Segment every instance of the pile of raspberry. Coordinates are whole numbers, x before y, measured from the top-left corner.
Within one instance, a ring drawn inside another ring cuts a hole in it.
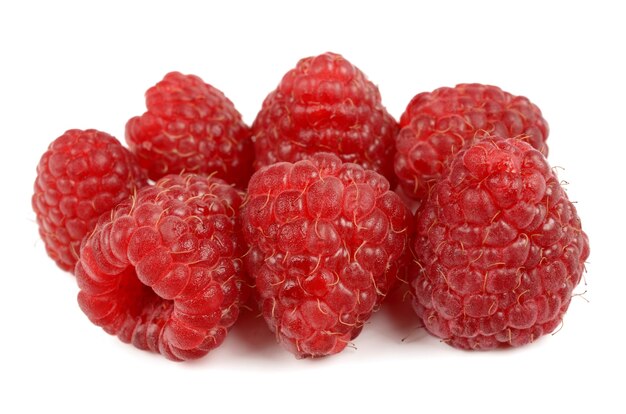
[[[222,343],[244,307],[258,310],[279,344],[299,358],[338,354],[355,340],[370,317],[385,301],[400,300],[407,291],[417,318],[428,332],[454,347],[471,350],[515,347],[530,343],[559,327],[583,273],[590,246],[576,211],[546,158],[548,126],[536,104],[490,85],[464,84],[416,94],[397,122],[383,105],[379,91],[364,73],[339,54],[327,53],[301,59],[268,95],[251,127],[245,124],[232,102],[219,90],[196,76],[172,72],[146,91],[146,112],[126,121],[125,146],[109,134],[96,130],[69,130],[53,141],[38,163],[32,205],[48,256],[76,278],[79,307],[94,324],[123,341],[178,361],[200,358]]]

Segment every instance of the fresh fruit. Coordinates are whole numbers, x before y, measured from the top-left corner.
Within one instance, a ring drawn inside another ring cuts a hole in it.
[[[448,171],[434,186],[428,198],[417,213],[414,249],[420,269],[411,282],[414,308],[427,330],[452,346],[465,349],[485,349],[524,345],[555,329],[560,323],[570,303],[574,289],[580,281],[589,252],[588,238],[583,231],[575,207],[569,200],[559,181],[540,152],[521,140],[489,137],[457,154]]]
[[[190,174],[165,176],[153,186],[142,188],[133,199],[122,203],[109,215],[102,217],[93,233],[82,246],[76,274],[80,290],[78,297],[80,307],[94,324],[103,327],[105,331],[138,348],[160,353],[173,361],[199,358],[222,343],[230,326],[236,321],[246,291],[241,259],[243,253],[239,228],[236,222],[236,214],[242,201],[241,194],[221,179]]]
[[[141,164],[148,172],[151,179],[156,180],[170,173],[190,172],[208,175],[214,173],[220,178],[244,188],[252,172],[253,152],[250,129],[244,123],[240,114],[222,92],[203,81],[197,76],[172,72],[145,93],[147,110],[143,115],[131,118],[126,125],[126,140],[131,151],[137,155]]]
[[[425,198],[432,187],[443,174],[455,154],[485,136],[517,137],[527,142],[547,156],[548,150],[546,140],[548,136],[548,126],[539,109],[525,97],[512,95],[494,86],[475,84],[460,84],[453,88],[444,87],[428,93],[420,93],[413,98],[402,115],[400,122],[401,129],[396,139],[395,172],[406,194],[418,200]]]
[[[136,158],[113,137],[106,133],[91,129],[87,130],[72,129],[67,131],[52,142],[39,161],[32,199],[32,207],[35,213],[40,235],[43,240],[48,254],[62,270],[73,271],[77,260],[81,241],[95,226],[99,216],[107,212],[136,192],[146,181],[145,173],[139,168]]]
[[[251,177],[246,202],[241,214],[244,236],[250,247],[245,259],[247,267],[256,284],[256,292],[264,318],[280,343],[299,358],[324,356],[340,352],[360,332],[363,325],[390,289],[403,262],[410,214],[395,193],[389,191],[388,181],[377,173],[352,163],[343,163],[335,154],[319,153],[308,159],[292,163],[282,162],[262,168]]]
[[[393,171],[394,139],[397,132],[397,123],[382,105],[378,88],[356,67],[340,55],[331,52],[320,55],[301,59],[294,68],[286,73],[276,89],[267,96],[253,124],[254,142],[256,157],[255,165],[257,169],[280,161],[295,162],[317,152],[334,152],[345,162],[357,163],[367,169],[372,169],[395,181]]]

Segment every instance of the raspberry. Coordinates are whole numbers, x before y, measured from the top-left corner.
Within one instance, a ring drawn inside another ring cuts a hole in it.
[[[130,118],[126,126],[126,139],[131,151],[137,155],[142,166],[147,169],[151,179],[156,180],[170,173],[191,172],[202,174],[216,173],[218,177],[244,188],[252,172],[253,149],[251,139],[251,130],[244,123],[240,114],[222,92],[203,81],[197,76],[171,72],[161,81],[146,91],[146,101],[147,111],[142,116]]]
[[[256,157],[255,164],[257,169],[280,161],[295,162],[317,152],[334,152],[345,162],[357,163],[368,169],[372,169],[384,175],[391,180],[396,180],[393,171],[394,142],[398,124],[382,105],[379,90],[361,71],[340,55],[332,53],[326,53],[318,56],[301,59],[295,68],[286,73],[276,89],[268,95],[252,127],[254,136]]]
[[[103,216],[92,235],[83,244],[75,271],[80,290],[78,297],[80,307],[93,323],[137,348],[157,352],[172,360],[186,360],[200,357],[222,343],[229,327],[236,321],[245,293],[241,258],[241,237],[236,221],[236,212],[242,203],[242,197],[235,189],[220,179],[189,174],[165,176],[153,186],[142,188],[134,198],[119,205],[108,218]]]
[[[457,152],[471,145],[483,136],[496,135],[504,137],[518,137],[526,141],[546,155],[548,151],[546,140],[548,136],[548,124],[543,118],[539,109],[525,97],[512,95],[494,86],[475,84],[461,84],[453,88],[446,87],[437,89],[431,93],[420,93],[413,98],[401,117],[400,124],[401,129],[396,139],[395,172],[401,185],[407,195],[420,200],[427,196],[429,190],[445,171],[446,167]]]
[[[251,248],[245,258],[247,267],[256,284],[256,291],[264,318],[280,343],[299,358],[324,356],[340,352],[360,331],[363,325],[389,290],[403,264],[409,214],[397,195],[389,190],[389,184],[383,176],[352,163],[344,163],[333,153],[317,153],[309,159],[291,163],[283,162],[262,168],[253,175],[249,183],[247,201],[241,213],[244,236]]]
[[[44,242],[48,254],[63,270],[72,271],[77,260],[81,241],[95,226],[99,216],[115,207],[118,203],[126,199],[146,182],[145,173],[139,168],[136,158],[113,137],[106,133],[91,129],[83,130],[74,129],[67,131],[52,142],[39,161],[32,199],[32,207],[35,213],[40,235]]]
[[[590,246],[576,211],[542,154],[523,141],[516,139],[487,138],[457,155],[451,165],[448,173],[434,186],[430,196],[423,204],[417,214],[414,248],[420,268],[411,283],[414,308],[429,332],[455,347],[466,349],[485,349],[524,345],[553,330],[559,325],[570,303],[573,290],[580,281]]]

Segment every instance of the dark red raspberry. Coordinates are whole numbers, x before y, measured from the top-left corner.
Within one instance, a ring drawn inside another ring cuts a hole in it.
[[[236,221],[236,214],[243,199],[236,190],[221,179],[190,174],[165,176],[155,186],[143,187],[133,199],[119,205],[108,218],[103,216],[92,235],[84,242],[76,269],[77,280],[81,290],[78,296],[80,307],[93,323],[137,348],[158,352],[173,360],[186,360],[200,357],[221,344],[229,328],[237,319],[245,290],[242,267],[241,237]]]
[[[73,271],[78,255],[81,241],[95,226],[99,216],[108,211],[127,198],[146,182],[145,173],[139,168],[136,158],[113,137],[106,133],[95,130],[81,130],[75,129],[67,131],[51,143],[39,161],[32,199],[32,207],[36,215],[40,235],[44,242],[48,255],[64,270]]]
[[[525,97],[512,95],[494,86],[475,84],[460,84],[453,88],[443,87],[429,93],[420,93],[411,100],[400,120],[401,129],[396,139],[395,172],[406,194],[419,200],[424,198],[432,186],[445,171],[446,167],[457,152],[471,145],[483,136],[495,135],[510,138],[517,137],[526,141],[547,156],[548,150],[546,140],[548,136],[548,124],[543,118],[540,110]]]
[[[218,177],[244,188],[252,172],[253,151],[251,139],[251,130],[244,123],[240,114],[222,92],[203,81],[197,76],[171,72],[161,81],[146,91],[146,101],[147,111],[142,116],[130,118],[126,126],[126,139],[131,151],[137,155],[142,166],[147,169],[151,179],[156,180],[170,173],[191,172],[202,174],[216,173]]]
[[[256,290],[264,318],[283,346],[299,357],[315,357],[333,354],[342,351],[350,340],[358,335],[364,323],[386,295],[403,263],[410,215],[397,195],[389,190],[389,184],[383,176],[352,163],[343,163],[335,154],[319,153],[309,159],[293,163],[281,162],[261,169],[252,176],[248,189],[247,201],[242,211],[243,235],[251,247],[244,260],[256,284]]]
[[[528,144],[517,139],[487,138],[456,156],[448,173],[437,183],[417,214],[415,249],[420,269],[411,285],[414,296],[414,307],[429,332],[455,347],[466,349],[485,349],[524,345],[553,330],[559,325],[570,303],[573,290],[580,281],[589,252],[588,240],[576,211],[543,155]]]
[[[345,162],[357,163],[368,169],[372,169],[395,181],[393,171],[394,139],[397,132],[397,123],[382,105],[378,88],[356,67],[340,55],[332,53],[301,59],[295,68],[286,73],[276,89],[267,96],[253,126],[256,156],[255,164],[257,169],[280,161],[295,162],[315,152],[334,152]]]

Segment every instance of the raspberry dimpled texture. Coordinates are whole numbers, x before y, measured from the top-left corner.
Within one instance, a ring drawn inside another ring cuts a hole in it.
[[[77,261],[81,242],[94,228],[100,215],[109,211],[136,192],[141,187],[146,184],[145,172],[140,169],[137,159],[113,137],[106,133],[92,129],[86,130],[71,129],[52,142],[39,161],[32,199],[32,207],[35,213],[40,235],[45,245],[47,254],[64,270],[72,272]]]
[[[528,144],[518,139],[500,139],[492,137],[482,140],[456,156],[448,172],[434,187],[430,195],[417,213],[414,249],[420,269],[411,282],[414,308],[428,331],[454,347],[465,349],[487,349],[525,345],[554,330],[560,323],[570,303],[574,288],[579,284],[589,252],[589,244],[576,211],[543,155]]]
[[[293,163],[317,152],[331,152],[336,154],[345,162],[357,163],[367,169],[372,169],[395,181],[393,170],[394,141],[398,128],[397,123],[382,105],[379,90],[360,70],[340,55],[331,52],[301,59],[294,68],[286,73],[275,90],[268,95],[252,126],[254,139],[256,169],[282,161]]]
[[[84,242],[75,272],[80,290],[78,297],[80,307],[92,322],[124,342],[133,344],[137,348],[157,352],[172,360],[186,360],[198,358],[220,345],[237,318],[246,293],[241,257],[243,253],[239,226],[236,221],[236,214],[242,202],[241,194],[223,180],[191,174],[165,176],[153,186],[143,188],[133,199],[119,205],[109,217],[103,216],[92,235]]]
[[[413,98],[402,115],[400,121],[400,131],[396,138],[395,173],[400,184],[408,196],[420,200],[426,197],[430,189],[445,172],[454,155],[483,137],[495,135],[508,138],[517,137],[527,142],[546,156],[548,152],[547,141],[549,128],[538,107],[523,96],[515,96],[495,86],[476,84],[460,84],[453,88],[443,87],[430,92],[420,93]]]
[[[126,125],[126,140],[131,151],[136,154],[143,168],[147,170],[151,179],[156,180],[168,174],[186,172],[190,172],[207,175],[213,173],[228,182],[244,188],[252,172],[253,152],[250,128],[244,123],[240,114],[229,99],[220,91],[194,75],[185,75],[178,72],[171,72],[146,92],[146,101],[147,111],[142,115],[131,118]]]
[[[338,353],[359,334],[364,323],[379,305],[397,278],[398,271],[404,264],[410,214],[396,194],[390,191],[388,181],[379,174],[352,163],[343,163],[335,154],[319,153],[308,159],[293,163],[281,162],[260,169],[251,178],[246,202],[241,212],[244,236],[250,248],[244,259],[256,286],[256,294],[265,320],[281,344],[298,358],[323,356]]]

